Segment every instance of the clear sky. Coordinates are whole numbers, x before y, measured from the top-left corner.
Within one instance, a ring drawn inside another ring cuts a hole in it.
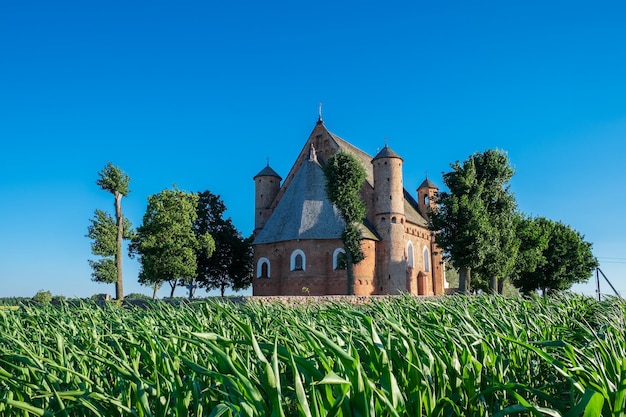
[[[275,171],[285,176],[315,124],[320,101],[327,129],[372,155],[387,142],[404,160],[405,188],[414,191],[427,174],[437,185],[450,163],[491,147],[506,150],[516,170],[511,186],[522,212],[568,223],[592,243],[602,269],[622,294],[626,294],[626,4],[622,1],[307,1],[21,1],[2,1],[0,11],[0,296],[31,296],[41,289],[71,297],[87,297],[97,293],[114,293],[114,286],[90,281],[90,240],[84,236],[95,209],[113,210],[113,197],[96,187],[97,174],[109,160],[130,174],[132,193],[122,202],[125,214],[135,226],[140,224],[149,196],[173,185],[188,191],[210,191],[221,196],[236,227],[246,236],[253,230],[254,175],[265,166],[267,157]],[[137,283],[138,262],[124,257],[125,292],[152,293]],[[577,291],[593,294],[594,284],[576,286]]]

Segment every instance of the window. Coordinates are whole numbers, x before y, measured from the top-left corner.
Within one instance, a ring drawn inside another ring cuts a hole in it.
[[[299,249],[297,249],[292,252],[290,260],[290,264],[291,268],[290,268],[292,271],[301,270],[303,271],[306,270],[306,257],[303,251]]]
[[[257,265],[257,278],[269,278],[270,276],[270,260],[264,257],[258,260]]]
[[[333,269],[336,270],[341,270],[346,269],[346,253],[344,249],[342,248],[337,248],[334,250],[333,257]]]
[[[425,246],[423,251],[424,265],[424,270],[425,272],[429,272],[430,270],[430,257],[429,252],[427,247]]]
[[[411,241],[410,240],[407,244],[407,267],[412,268],[414,268],[414,249],[413,245]]]

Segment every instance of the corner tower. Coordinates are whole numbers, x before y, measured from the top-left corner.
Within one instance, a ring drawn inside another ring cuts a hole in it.
[[[253,178],[255,182],[255,224],[254,235],[256,236],[260,230],[264,227],[267,220],[270,216],[272,212],[272,204],[280,189],[280,183],[282,179],[270,166],[268,161],[268,165]]]
[[[404,227],[405,219],[404,202],[404,193],[402,171],[403,159],[386,145],[372,160],[374,181],[374,208],[376,229],[381,237],[376,257],[377,269],[377,284],[379,292],[385,294],[396,294],[407,291],[406,276],[406,263],[404,245]]]

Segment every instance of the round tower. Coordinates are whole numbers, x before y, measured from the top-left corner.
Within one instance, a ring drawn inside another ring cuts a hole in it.
[[[280,189],[280,183],[282,179],[270,166],[268,161],[267,166],[256,175],[253,178],[255,182],[255,223],[254,236],[264,227],[267,220],[270,216],[272,211],[271,206]]]
[[[402,173],[403,159],[387,146],[372,159],[374,180],[374,207],[376,228],[382,240],[378,243],[380,248],[377,252],[377,276],[379,292],[386,294],[396,294],[407,291],[404,231],[405,216],[404,205],[404,191]]]

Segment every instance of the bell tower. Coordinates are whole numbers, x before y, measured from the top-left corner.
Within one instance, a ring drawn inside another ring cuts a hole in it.
[[[418,199],[418,207],[421,214],[426,218],[428,218],[428,211],[436,208],[435,198],[438,191],[438,187],[431,181],[427,177],[417,189]]]

